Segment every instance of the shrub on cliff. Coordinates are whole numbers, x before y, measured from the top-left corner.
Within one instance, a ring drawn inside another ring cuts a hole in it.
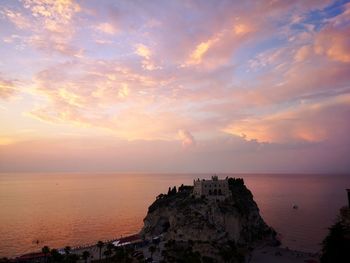
[[[350,231],[340,220],[330,228],[328,236],[325,238],[322,244],[323,246],[322,250],[321,263],[335,263],[333,262],[342,263],[346,263],[350,262]]]

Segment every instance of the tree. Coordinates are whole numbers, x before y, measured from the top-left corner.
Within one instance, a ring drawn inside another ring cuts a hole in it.
[[[224,248],[226,249],[221,249],[220,252],[220,254],[224,262],[230,262],[230,261],[233,257],[233,252],[228,248]]]
[[[115,258],[117,262],[122,262],[124,260],[125,256],[125,252],[123,248],[121,247],[116,247],[114,248],[115,252]]]
[[[71,251],[71,247],[70,246],[66,246],[64,249],[66,255],[69,255]]]
[[[205,263],[214,263],[214,259],[210,257],[206,256],[202,256],[202,262]]]
[[[87,260],[90,256],[90,252],[88,251],[84,251],[82,255],[82,259],[83,258],[85,263],[87,263]]]
[[[322,243],[323,246],[322,249],[321,263],[329,263],[334,262],[341,263],[350,262],[350,229],[343,225],[342,222],[338,222],[329,229],[329,233]]]
[[[160,193],[162,194],[160,194],[156,197],[157,201],[158,199],[162,199],[164,196],[164,194]]]
[[[61,262],[63,259],[63,255],[60,254],[57,249],[51,249],[50,253],[52,258],[53,262]]]
[[[101,260],[102,256],[102,249],[104,245],[104,242],[100,241],[97,242],[97,246],[99,249],[99,260]]]
[[[108,243],[107,246],[107,250],[108,250],[112,251],[115,247],[116,246],[112,243]]]
[[[180,192],[182,192],[184,189],[184,185],[182,183],[178,190]]]
[[[70,263],[74,263],[78,261],[80,258],[77,254],[70,254],[68,255],[67,256],[67,260],[66,262]]]
[[[104,253],[106,257],[107,258],[112,255],[112,252],[115,247],[116,246],[112,243],[108,243],[106,247],[106,251]]]
[[[151,258],[153,258],[153,255],[156,250],[156,247],[155,246],[151,246],[149,247],[149,251],[151,254]]]
[[[44,254],[45,258],[45,262],[47,262],[47,258],[49,253],[50,253],[50,248],[48,246],[44,246],[42,249],[42,253]]]
[[[108,259],[111,255],[112,254],[111,250],[106,250],[105,249],[104,254],[107,261]]]

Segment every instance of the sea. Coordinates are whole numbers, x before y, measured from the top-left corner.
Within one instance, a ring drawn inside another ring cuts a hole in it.
[[[26,253],[40,250],[45,244],[52,248],[60,248],[68,245],[72,247],[80,245],[94,244],[99,240],[110,240],[136,233],[142,228],[148,208],[160,193],[167,193],[169,187],[178,186],[182,184],[192,185],[195,178],[210,178],[212,174],[170,174],[96,173],[92,174],[80,173],[69,173],[11,174],[1,173],[0,178],[0,257],[13,257]],[[258,205],[263,219],[278,232],[284,247],[309,252],[320,252],[320,245],[327,233],[330,226],[336,221],[340,208],[348,204],[345,188],[350,188],[350,175],[320,174],[217,174],[222,178],[228,177],[243,178],[246,185],[252,191],[254,198]]]

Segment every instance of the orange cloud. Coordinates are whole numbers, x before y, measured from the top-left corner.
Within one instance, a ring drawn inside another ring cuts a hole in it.
[[[152,52],[149,47],[146,46],[142,44],[137,44],[135,47],[135,54],[139,55],[140,57],[144,58],[142,61],[142,67],[147,70],[151,71],[154,70],[162,68],[160,67],[155,65],[155,63],[151,60]]]
[[[328,56],[330,59],[341,62],[348,63],[350,62],[350,48],[348,36],[350,33],[350,26],[347,30],[340,32],[336,32],[329,30],[324,31],[318,36],[314,47],[316,54]]]
[[[140,56],[146,59],[149,59],[151,55],[151,50],[146,46],[142,44],[137,44],[136,47],[135,53]]]
[[[210,39],[197,45],[195,49],[190,55],[189,59],[187,62],[188,65],[196,65],[201,63],[203,58],[208,51],[213,45],[213,44],[219,40],[218,38],[212,38],[214,39]]]
[[[233,30],[234,28],[234,33],[237,35],[243,35],[248,33],[252,31],[250,27],[246,24],[241,23],[237,23],[236,25],[235,23]]]
[[[312,54],[312,48],[310,46],[306,45],[299,48],[294,57],[295,61],[299,62],[303,61],[309,57],[310,57],[310,54]]]
[[[346,63],[350,63],[350,41],[349,37],[350,33],[350,4],[346,3],[344,12],[337,16],[331,19],[328,25],[316,36],[314,48],[316,54],[321,55],[326,55],[332,60],[341,62]]]
[[[24,7],[30,9],[34,17],[40,16],[49,19],[46,21],[55,21],[58,23],[66,23],[72,19],[73,15],[81,10],[80,6],[73,0],[48,0],[50,1],[44,0],[24,0]]]
[[[233,19],[229,19],[233,21],[228,26],[226,25],[218,31],[213,33],[211,37],[197,44],[190,52],[186,61],[182,66],[183,67],[200,65],[206,69],[214,69],[229,63],[231,57],[236,49],[241,46],[247,41],[249,40],[249,37],[255,38],[257,36],[253,34],[257,31],[257,26],[252,23],[244,22],[238,22]],[[262,20],[260,25],[261,27],[266,23]]]

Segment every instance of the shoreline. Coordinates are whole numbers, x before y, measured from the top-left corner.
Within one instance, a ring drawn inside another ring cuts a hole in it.
[[[35,251],[30,252],[17,255],[8,257],[0,257],[0,259],[5,258],[12,262],[20,262],[26,260],[32,260],[40,258],[44,256],[44,254],[39,250]],[[94,243],[77,245],[78,246],[70,246],[71,250],[70,253],[72,254],[76,254],[80,255],[81,254],[85,251],[94,252],[94,250],[97,250],[97,244],[98,240]],[[140,235],[139,233],[135,233],[135,234],[128,235],[113,239],[101,240],[104,244],[113,243],[118,242],[119,244],[126,245],[126,243],[131,241],[138,240],[140,239]],[[64,254],[64,250],[65,246],[60,248],[56,248],[58,252]],[[53,249],[54,247],[50,248]],[[42,245],[45,246],[45,244]]]
[[[312,263],[319,263],[320,252],[308,252],[296,250],[281,246],[276,247],[268,245],[261,245],[263,246],[256,247],[247,258],[245,262],[254,263],[303,263],[307,262]],[[99,249],[96,244],[84,244],[72,247],[70,252],[71,254],[82,255],[83,251],[88,251],[90,254],[89,262],[99,259]],[[132,244],[136,245],[145,241],[141,239],[140,233],[114,239],[102,241],[105,245],[109,243],[118,243],[118,246],[124,246]],[[39,260],[46,256],[40,251],[32,252],[23,254],[19,256],[8,257],[9,262],[25,262]],[[147,255],[148,249],[148,243],[147,243],[137,248],[142,252]],[[62,254],[64,254],[64,246],[63,248],[56,249]],[[104,251],[105,247],[101,250]]]

